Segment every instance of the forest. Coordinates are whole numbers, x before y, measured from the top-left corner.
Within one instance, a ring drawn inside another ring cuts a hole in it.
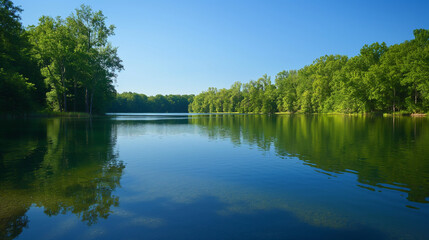
[[[194,95],[163,95],[149,96],[149,97],[144,94],[140,94],[131,92],[123,92],[125,93],[118,94],[108,109],[108,112],[137,113],[147,112],[170,113],[184,113],[188,112],[188,105],[192,102]]]
[[[118,57],[117,50],[108,40],[114,33],[115,26],[106,24],[106,18],[101,11],[93,11],[90,6],[83,5],[67,18],[42,16],[37,25],[24,28],[20,20],[21,8],[16,6],[9,0],[0,0],[0,7],[0,106],[0,113],[32,112],[47,109],[51,111],[72,112],[103,113],[115,96],[116,92],[114,86],[117,72],[123,69],[122,60]]]
[[[189,103],[193,100],[193,95],[158,95],[149,97],[143,94],[127,92],[118,94],[114,86],[117,73],[124,69],[122,62],[117,53],[117,48],[112,46],[108,40],[114,33],[115,26],[106,26],[106,18],[101,11],[93,11],[90,6],[83,5],[67,18],[42,16],[37,26],[29,26],[25,28],[20,21],[21,8],[16,6],[9,0],[0,0],[0,21],[1,26],[0,57],[0,113],[14,113],[31,112],[47,110],[57,112],[85,112],[90,114],[94,113],[115,112],[187,112]]]
[[[311,113],[424,113],[429,112],[429,31],[424,29],[418,29],[414,32],[414,39],[390,46],[377,42],[370,45],[364,45],[357,56],[351,57],[336,55],[327,55],[316,59],[313,63],[298,70],[282,71],[276,75],[273,83],[270,76],[264,75],[256,81],[245,83],[236,82],[228,89],[211,88],[195,96],[194,100],[189,106],[189,112],[205,113],[228,112],[255,113],[294,112]]]
[[[272,81],[270,76],[264,75],[256,81],[252,80],[246,83],[236,82],[228,89],[219,89],[212,87],[197,95],[158,95],[149,97],[143,94],[127,92],[118,94],[114,85],[118,72],[125,69],[115,47],[108,40],[114,34],[115,26],[106,24],[106,18],[101,11],[95,11],[88,6],[83,5],[65,18],[42,16],[36,26],[23,27],[20,16],[22,9],[9,0],[0,0],[0,114],[44,111],[97,113],[112,112],[183,112],[210,113],[229,112],[252,113],[298,112],[307,113],[427,113],[429,109],[429,30],[421,29],[414,30],[414,39],[390,46],[378,42],[368,45],[364,45],[357,56],[325,55],[299,70],[280,71]]]

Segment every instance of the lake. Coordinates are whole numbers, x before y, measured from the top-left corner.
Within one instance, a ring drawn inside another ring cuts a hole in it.
[[[429,118],[323,115],[282,115],[276,116],[242,115],[164,114],[117,114],[93,119],[47,118],[20,120],[0,120],[0,239],[429,239]]]

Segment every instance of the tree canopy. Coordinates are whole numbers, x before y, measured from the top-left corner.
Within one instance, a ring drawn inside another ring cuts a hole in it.
[[[124,69],[116,49],[108,40],[114,33],[115,26],[106,24],[106,18],[101,11],[96,11],[83,4],[66,18],[42,16],[36,26],[23,27],[20,21],[21,8],[16,6],[9,0],[0,0],[0,113],[26,112],[44,109],[66,112],[102,113],[108,110],[116,112],[183,112],[187,110],[191,112],[231,112],[254,113],[294,112],[315,113],[337,112],[346,113],[391,112],[424,113],[429,111],[429,29],[414,29],[414,39],[390,46],[378,42],[368,45],[364,45],[357,56],[326,55],[316,59],[313,63],[298,70],[281,71],[273,79],[266,75],[246,83],[235,82],[229,89],[210,88],[194,97],[190,95],[157,95],[150,98],[143,94],[127,93],[117,94],[114,85],[118,72]]]
[[[189,103],[193,100],[194,95],[163,95],[149,96],[149,97],[144,94],[140,94],[131,92],[123,92],[125,93],[118,94],[108,109],[109,112],[121,112],[123,113],[128,112],[128,113],[132,112],[136,113],[143,112],[174,113],[178,113],[187,112]]]
[[[0,0],[0,112],[14,112],[27,111],[34,108],[39,107],[44,104],[45,86],[36,60],[32,55],[32,46],[29,41],[28,35],[21,23],[19,14],[23,10],[15,5],[9,0]]]
[[[211,88],[195,96],[194,100],[189,107],[190,112],[228,112],[261,113],[288,112],[320,113],[335,112],[347,113],[390,112],[423,113],[429,111],[429,30],[419,29],[413,31],[415,39],[391,46],[377,42],[370,45],[364,45],[358,55],[350,58],[346,56],[336,55],[327,55],[316,59],[313,63],[298,70],[282,71],[275,76],[275,82],[272,84],[270,77],[265,75],[257,80],[246,83],[236,83],[229,89],[221,89]]]
[[[116,92],[113,85],[117,72],[123,69],[122,62],[117,53],[117,49],[108,42],[108,37],[114,34],[114,25],[107,26],[105,22],[106,18],[101,11],[94,11],[88,6],[83,5],[64,20],[60,17],[54,18],[44,16],[40,18],[38,26],[30,26],[29,31],[35,52],[48,86],[47,101],[50,108],[59,111],[68,111],[103,112],[107,106],[108,101],[113,99]]]
[[[123,69],[122,61],[117,54],[117,48],[112,46],[109,41],[109,37],[114,35],[115,26],[106,24],[106,18],[101,11],[93,11],[90,6],[83,5],[66,18],[42,16],[39,21],[37,26],[30,26],[25,30],[21,23],[19,13],[23,10],[16,6],[9,0],[0,0],[0,52],[0,112],[21,112],[47,108],[54,111],[95,112],[104,112],[117,93],[113,84],[116,78],[116,74]]]

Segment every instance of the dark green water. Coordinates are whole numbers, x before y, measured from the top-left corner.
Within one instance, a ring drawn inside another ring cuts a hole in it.
[[[143,115],[115,116],[90,120],[84,119],[59,119],[1,120],[0,127],[0,239],[325,239],[429,239],[429,118],[394,118],[334,116],[272,116],[232,115],[168,115]]]

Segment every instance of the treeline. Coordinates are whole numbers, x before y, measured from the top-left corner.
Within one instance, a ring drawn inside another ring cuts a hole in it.
[[[42,16],[37,26],[23,27],[19,15],[22,9],[16,6],[9,0],[0,0],[0,87],[0,113],[22,112],[39,110],[47,108],[54,111],[69,112],[103,112],[116,94],[113,84],[117,72],[123,69],[120,59],[117,54],[117,49],[108,42],[108,38],[114,34],[114,25],[107,26],[105,22],[106,18],[101,11],[94,11],[88,6],[83,5],[67,18]]]
[[[294,112],[316,113],[337,112],[345,113],[392,112],[423,113],[429,111],[429,31],[422,29],[414,30],[415,39],[387,47],[385,43],[375,43],[363,46],[359,55],[350,58],[339,55],[328,55],[318,58],[311,64],[299,70],[283,71],[277,74],[273,84],[270,77],[265,75],[257,80],[242,84],[238,82],[234,83],[230,89],[221,89],[211,88],[197,95],[189,106],[189,112],[232,112],[255,113]]]
[[[111,107],[107,110],[110,112],[129,112],[127,113],[133,112],[137,113],[146,112],[173,113],[177,113],[188,112],[188,106],[192,101],[194,95],[163,95],[149,96],[149,97],[144,94],[140,94],[131,92],[123,92],[125,93],[118,94],[112,103]]]

